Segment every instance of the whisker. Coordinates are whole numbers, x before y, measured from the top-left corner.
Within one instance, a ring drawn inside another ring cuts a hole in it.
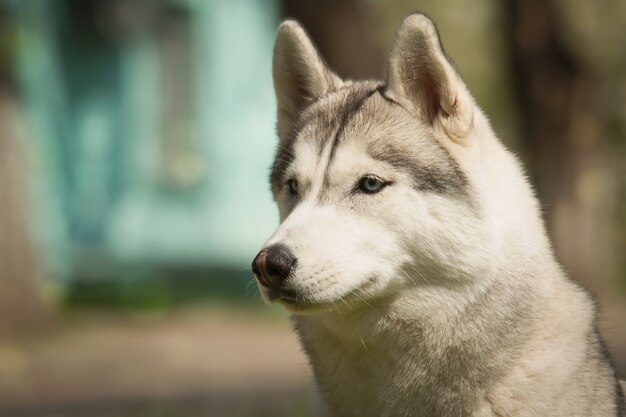
[[[344,304],[349,311],[353,311],[352,310],[350,306],[345,300],[344,298],[340,296],[339,298]]]
[[[371,305],[367,300],[358,293],[358,291],[355,291],[353,294],[366,304],[369,307],[374,311],[379,311]]]
[[[433,283],[420,271],[414,267],[411,267],[411,269],[417,273],[426,283],[431,284]]]
[[[402,271],[403,274],[413,283],[415,287],[418,287],[417,283],[415,281],[412,276],[405,271]]]

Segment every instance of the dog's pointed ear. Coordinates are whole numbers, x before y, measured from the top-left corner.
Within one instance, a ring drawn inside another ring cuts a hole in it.
[[[330,71],[305,31],[296,21],[286,20],[279,27],[276,38],[273,56],[273,79],[278,109],[278,134],[281,141],[286,139],[302,111],[313,102],[339,87],[342,82],[340,78]]]
[[[398,30],[389,58],[385,94],[411,111],[415,112],[426,122],[435,128],[440,128],[453,140],[461,142],[472,129],[474,105],[473,100],[462,80],[447,58],[442,48],[436,28],[429,18],[421,14],[413,14],[405,19]]]

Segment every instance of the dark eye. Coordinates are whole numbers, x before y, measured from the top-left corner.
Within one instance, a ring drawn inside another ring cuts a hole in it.
[[[294,179],[292,179],[287,182],[287,184],[289,193],[293,195],[298,195],[298,184],[296,180]]]
[[[358,189],[365,193],[372,194],[378,192],[384,188],[384,187],[389,184],[382,179],[374,175],[366,175],[359,180]]]

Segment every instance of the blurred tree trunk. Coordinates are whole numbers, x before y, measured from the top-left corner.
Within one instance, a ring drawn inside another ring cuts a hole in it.
[[[0,87],[0,333],[26,330],[40,324],[44,316],[42,304],[36,285],[36,268],[26,224],[28,211],[24,203],[26,189],[22,172],[23,161],[15,131],[16,113],[15,104],[10,94]]]
[[[43,309],[36,286],[36,268],[27,228],[27,220],[28,210],[24,203],[25,199],[25,184],[22,170],[23,160],[15,134],[15,110],[13,101],[8,93],[0,87],[0,332],[23,330],[39,323],[43,317]]]
[[[11,51],[5,43],[0,50],[0,334],[10,332],[27,330],[41,323],[44,316],[43,305],[36,286],[37,269],[27,227],[28,215],[29,211],[26,205],[26,188],[23,169],[24,161],[17,132],[17,107],[10,70]],[[0,37],[5,40],[11,38],[7,24],[7,15],[0,9]]]
[[[548,0],[510,0],[506,3],[508,39],[512,68],[524,132],[523,138],[532,177],[536,185],[556,252],[569,274],[595,292],[608,290],[615,273],[616,263],[612,225],[614,220],[615,171],[609,142],[606,137],[606,122],[598,103],[601,98],[598,78],[594,71],[569,49],[563,39],[563,17],[556,2]]]
[[[364,1],[354,0],[282,0],[282,11],[286,17],[294,18],[301,22],[313,39],[323,56],[327,61],[332,69],[344,78],[382,78],[385,62],[384,58],[386,51],[375,39],[376,31],[372,30],[372,17],[369,13],[371,8],[365,7]]]

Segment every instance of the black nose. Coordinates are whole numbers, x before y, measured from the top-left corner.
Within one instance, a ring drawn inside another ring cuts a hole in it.
[[[287,278],[296,264],[297,260],[291,251],[285,246],[281,244],[274,244],[260,251],[252,262],[252,270],[262,285],[272,288],[279,288]]]

